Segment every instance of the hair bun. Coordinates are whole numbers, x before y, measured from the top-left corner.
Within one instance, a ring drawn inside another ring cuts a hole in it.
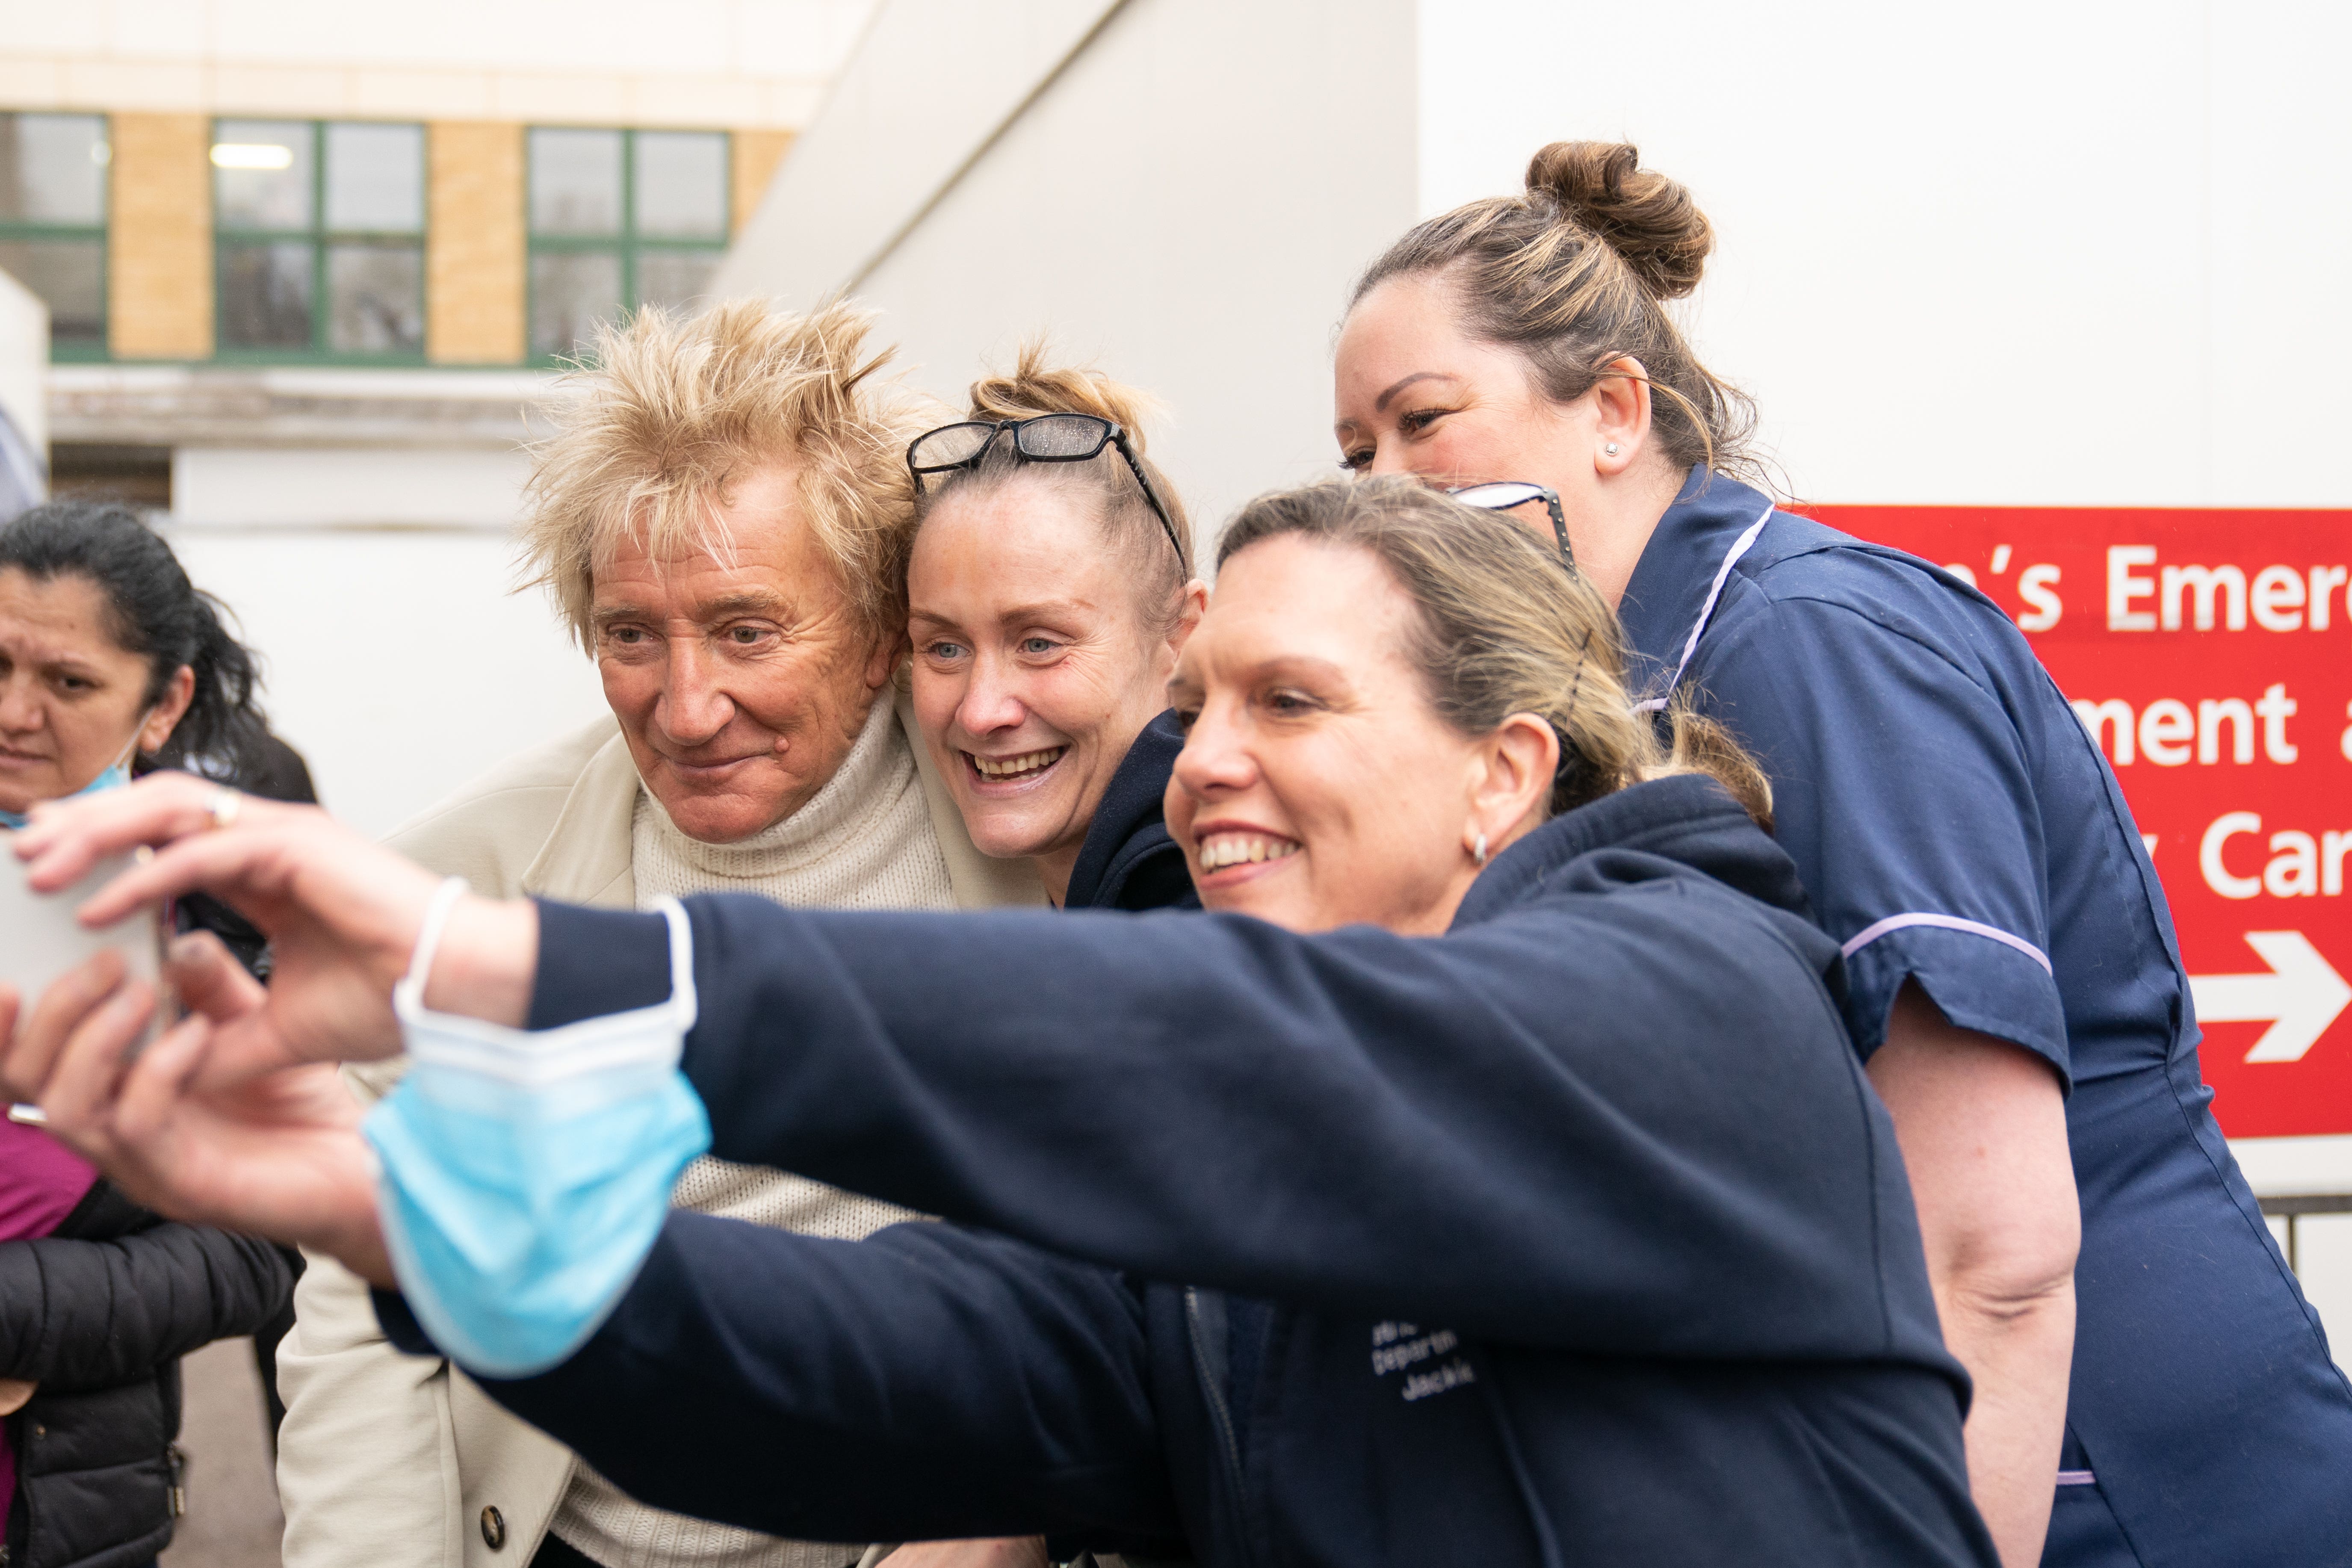
[[[1140,423],[1152,410],[1152,401],[1139,390],[1125,385],[1091,368],[1047,365],[1045,343],[1033,340],[1022,347],[1013,374],[983,377],[971,385],[969,418],[986,420],[1014,420],[1055,414],[1084,414],[1108,419],[1123,427],[1139,454],[1146,444]]]
[[[1618,253],[1653,297],[1661,300],[1682,298],[1696,289],[1713,244],[1712,226],[1685,186],[1655,172],[1640,170],[1638,150],[1631,144],[1593,142],[1558,142],[1543,147],[1530,161],[1526,178],[1528,192],[1554,201],[1564,216],[1587,229]]]

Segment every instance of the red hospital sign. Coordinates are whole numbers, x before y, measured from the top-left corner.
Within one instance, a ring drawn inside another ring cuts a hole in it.
[[[1803,510],[1836,529],[1911,552],[1969,577],[2016,621],[2115,769],[2165,887],[2203,1028],[2202,1067],[2222,1129],[2232,1137],[2352,1133],[2352,511],[1811,507]]]

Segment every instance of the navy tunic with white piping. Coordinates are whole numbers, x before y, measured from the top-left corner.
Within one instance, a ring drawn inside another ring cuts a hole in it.
[[[2017,1043],[2049,1061],[2068,1089],[2067,1122],[2084,1220],[2066,1445],[2045,1563],[2057,1568],[2352,1563],[2352,1394],[2226,1146],[2200,1078],[2190,995],[2162,889],[2112,773],[2014,625],[1993,603],[1933,565],[1773,509],[1762,494],[1696,471],[1647,545],[1622,603],[1638,689],[1657,705],[1676,688],[1748,745],[1774,782],[1779,839],[1795,859],[1819,919],[1848,957],[1847,1021],[1865,1057],[1884,1041],[1889,1007],[1906,978],[1916,978],[1953,1023]]]

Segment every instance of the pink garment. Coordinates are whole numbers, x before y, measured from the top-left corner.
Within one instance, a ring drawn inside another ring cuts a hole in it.
[[[0,1119],[0,1242],[48,1236],[91,1188],[96,1179],[96,1170],[37,1128]]]
[[[96,1181],[96,1170],[36,1128],[0,1120],[0,1241],[35,1238],[50,1234],[84,1197]],[[16,1463],[4,1427],[0,1427],[0,1532],[4,1532],[16,1490]]]

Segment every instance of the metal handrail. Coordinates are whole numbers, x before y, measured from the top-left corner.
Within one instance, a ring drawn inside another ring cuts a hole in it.
[[[2294,1216],[2305,1215],[2346,1213],[2352,1212],[2352,1194],[2297,1194],[2260,1197],[2259,1201],[2263,1213],[2269,1215]]]
[[[2284,1219],[2284,1252],[2290,1270],[2299,1273],[2299,1220],[2302,1216],[2352,1213],[2352,1194],[2317,1194],[2270,1195],[2258,1197],[2261,1211],[2265,1216]]]

